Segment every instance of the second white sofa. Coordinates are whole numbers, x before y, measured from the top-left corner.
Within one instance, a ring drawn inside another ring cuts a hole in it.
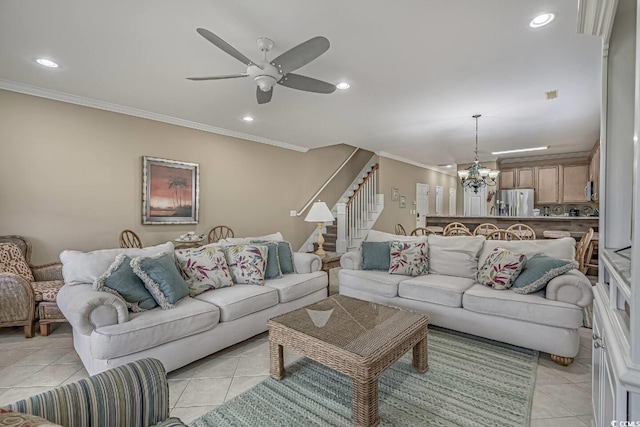
[[[510,241],[485,240],[483,236],[467,237],[446,237],[430,235],[428,239],[429,274],[415,277],[391,274],[386,271],[361,270],[362,255],[360,251],[348,252],[342,256],[339,277],[340,294],[374,302],[416,310],[429,314],[429,323],[483,337],[550,353],[557,363],[569,364],[578,353],[580,344],[579,329],[582,324],[582,309],[592,302],[593,294],[589,280],[576,269],[550,280],[545,290],[525,295],[516,293],[511,290],[497,290],[476,283],[477,269],[494,249],[500,247],[524,254],[528,258],[540,253],[556,258],[571,260],[575,258],[575,239],[567,238],[554,240]],[[399,236],[372,231],[368,238],[376,241],[393,240]]]

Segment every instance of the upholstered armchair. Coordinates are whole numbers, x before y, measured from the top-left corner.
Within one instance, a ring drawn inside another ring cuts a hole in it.
[[[64,283],[60,263],[54,263],[38,266],[31,265],[30,261],[31,253],[31,243],[23,237],[15,235],[0,236],[0,327],[19,326],[24,326],[25,337],[30,338],[35,334],[35,322],[39,317],[41,334],[45,336],[50,333],[50,323],[66,321],[56,304],[57,293]]]

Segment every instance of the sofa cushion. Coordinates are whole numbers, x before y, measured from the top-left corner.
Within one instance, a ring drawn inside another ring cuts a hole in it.
[[[391,274],[397,274],[413,276],[423,275],[428,273],[428,268],[427,245],[425,242],[397,242],[395,241],[390,243],[390,266],[388,272]]]
[[[363,270],[373,270],[388,271],[390,266],[390,242],[370,242],[364,241],[361,245],[362,262],[361,265]]]
[[[162,309],[171,309],[177,301],[189,295],[189,288],[176,266],[173,254],[160,254],[150,257],[137,257],[132,259],[130,263],[131,267],[136,275],[143,281],[147,289]]]
[[[123,356],[141,351],[191,335],[211,329],[218,324],[220,317],[220,310],[216,306],[209,303],[186,297],[177,302],[172,310],[164,310],[157,308],[139,313],[130,313],[129,321],[122,323],[105,326],[95,329],[91,335],[91,350],[93,358],[106,359]]]
[[[428,242],[429,273],[461,277],[476,280],[478,265],[478,257],[485,241],[485,236],[448,236],[428,235]]]
[[[265,286],[277,290],[280,303],[289,302],[313,293],[321,289],[325,289],[327,285],[327,274],[321,270],[316,272],[303,274],[291,274],[285,275],[278,279],[273,279],[265,281]]]
[[[143,282],[134,272],[130,264],[131,259],[124,254],[120,254],[116,258],[107,271],[96,280],[93,285],[93,289],[99,291],[103,291],[112,293],[122,298],[127,306],[131,311],[138,312],[155,308],[158,305],[153,297],[146,288]]]
[[[578,263],[573,260],[564,260],[553,258],[543,255],[536,255],[527,261],[525,268],[517,278],[513,284],[513,291],[522,294],[527,294],[536,292],[544,289],[550,280],[561,275],[566,273],[571,270],[578,268]]]
[[[550,326],[577,329],[582,325],[582,313],[580,307],[562,302],[547,300],[544,296],[544,292],[522,295],[509,290],[495,290],[477,283],[463,294],[463,308],[469,311],[513,319]]]
[[[233,285],[233,283],[226,260],[224,252],[220,246],[214,243],[200,247],[180,249],[175,251],[176,262],[179,268],[181,273],[189,287],[189,295],[192,297],[208,290],[220,288]]]
[[[272,288],[259,285],[237,285],[206,292],[195,297],[198,299],[215,305],[221,310],[220,321],[225,322],[231,321],[250,314],[269,308],[278,304],[278,291]]]
[[[340,281],[340,287],[346,287],[352,289],[366,292],[372,294],[385,297],[394,297],[398,295],[398,284],[402,281],[411,277],[403,275],[392,275],[387,272],[379,271],[355,270],[341,269],[339,273]]]
[[[63,264],[62,271],[66,285],[87,284],[91,284],[106,271],[114,261],[117,255],[124,254],[132,258],[140,256],[153,256],[162,253],[169,253],[173,254],[174,246],[172,242],[168,242],[163,244],[155,246],[143,248],[121,248],[91,251],[87,253],[73,250],[65,250],[60,255],[60,260]]]
[[[453,307],[462,307],[462,294],[476,283],[471,279],[458,277],[432,274],[427,275],[421,276],[405,280],[399,283],[398,290],[399,297],[415,300],[428,302]]]
[[[480,284],[501,290],[510,288],[524,267],[526,259],[525,255],[513,252],[509,250],[500,248],[496,248],[484,262],[478,271],[477,280]]]
[[[485,242],[479,257],[479,265],[482,265],[488,256],[498,247],[510,250],[517,253],[524,254],[529,259],[537,254],[543,254],[555,258],[570,260],[575,259],[575,239],[571,238],[560,238],[562,239],[544,240],[514,240],[510,241],[500,240],[488,240]]]
[[[239,284],[255,284],[262,285],[264,281],[264,277],[267,261],[268,246],[258,245],[239,244],[226,247],[224,252],[233,282]]]

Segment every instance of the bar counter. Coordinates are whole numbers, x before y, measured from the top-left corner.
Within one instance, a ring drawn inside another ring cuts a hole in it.
[[[535,231],[537,239],[542,239],[544,230],[551,230],[566,231],[570,232],[572,237],[580,239],[584,233],[591,227],[597,232],[598,230],[599,218],[590,216],[567,217],[563,216],[514,217],[502,216],[489,216],[481,217],[459,216],[427,216],[427,226],[439,226],[443,227],[452,222],[459,222],[464,224],[471,232],[479,225],[485,223],[490,223],[494,224],[501,229],[506,229],[513,224],[522,223],[531,227]]]

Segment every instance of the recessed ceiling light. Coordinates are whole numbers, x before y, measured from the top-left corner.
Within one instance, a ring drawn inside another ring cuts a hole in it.
[[[243,120],[247,122],[251,122],[255,119],[251,116],[246,116],[242,117],[242,121]]]
[[[35,60],[37,61],[36,62],[41,65],[50,68],[58,68],[58,64],[48,59],[43,58],[39,58]]]
[[[551,13],[543,13],[533,18],[534,19],[530,22],[529,26],[533,28],[538,28],[546,25],[550,23],[554,20],[555,16],[555,14]]]
[[[512,153],[516,153],[534,151],[544,150],[548,149],[548,146],[542,146],[538,147],[533,147],[531,148],[517,149],[500,151],[492,152],[492,155],[507,154]]]
[[[345,90],[349,88],[350,86],[350,84],[346,82],[341,82],[336,85],[337,88],[341,90]]]

